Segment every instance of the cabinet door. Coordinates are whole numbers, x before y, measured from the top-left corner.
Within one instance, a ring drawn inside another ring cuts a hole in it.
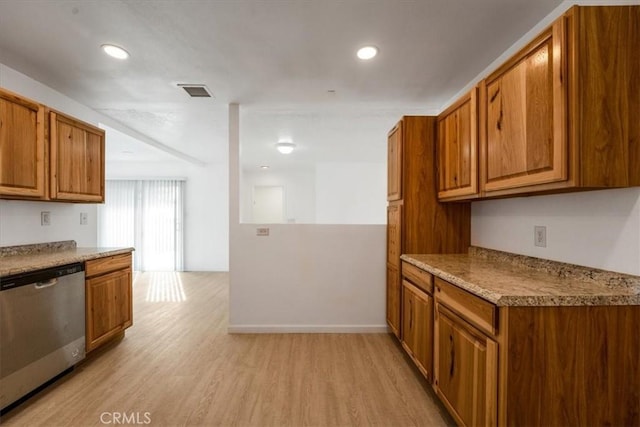
[[[431,382],[432,378],[433,336],[433,298],[406,280],[402,281],[402,299],[403,303],[402,320],[402,338],[403,346],[425,377]]]
[[[91,351],[123,330],[132,325],[132,278],[131,269],[129,268],[86,280],[86,343],[87,351]]]
[[[401,309],[401,298],[400,275],[399,269],[393,265],[387,264],[387,296],[386,300],[387,306],[387,322],[393,333],[399,338],[401,338],[401,321],[400,317]]]
[[[436,303],[435,330],[434,384],[437,392],[458,423],[465,426],[482,426],[497,425],[497,343],[486,336],[442,305]]]
[[[438,119],[438,199],[458,199],[478,194],[478,188],[477,167],[478,163],[477,152],[477,89],[474,89],[442,114]]]
[[[486,114],[486,133],[483,143],[483,160],[485,171],[484,188],[485,192],[567,180],[568,158],[566,104],[567,86],[561,77],[565,74],[562,55],[565,55],[565,30],[564,20],[560,19],[536,40],[484,81],[483,87],[484,93],[482,97]]]
[[[389,205],[387,209],[387,262],[399,269],[400,265],[401,247],[401,205]]]
[[[57,200],[93,202],[104,202],[104,131],[60,114],[52,112],[50,117],[51,131],[51,198]]]
[[[388,194],[387,198],[389,201],[402,199],[402,122],[400,122],[389,132],[388,139]]]
[[[45,150],[44,127],[44,107],[40,105],[0,89],[0,196],[5,196],[11,198],[45,198]]]

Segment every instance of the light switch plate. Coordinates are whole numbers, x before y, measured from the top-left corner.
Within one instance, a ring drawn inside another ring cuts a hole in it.
[[[80,215],[80,225],[87,225],[88,223],[88,213],[84,212],[81,212]]]
[[[265,227],[261,227],[256,229],[256,235],[259,236],[269,236],[269,228]]]

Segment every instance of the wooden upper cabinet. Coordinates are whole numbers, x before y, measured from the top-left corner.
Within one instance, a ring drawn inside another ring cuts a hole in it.
[[[488,77],[481,85],[484,92],[483,100],[486,113],[486,129],[483,158],[485,170],[484,191],[491,191],[566,180],[568,155],[566,109],[567,85],[563,78],[563,56],[566,48],[564,19],[560,19],[552,26],[517,55]]]
[[[575,6],[536,39],[480,83],[480,155],[481,197],[488,197],[560,191],[571,189],[600,189],[640,185],[640,64],[638,53],[640,49],[640,6]]]
[[[400,122],[388,133],[388,154],[387,158],[388,164],[388,189],[387,200],[390,201],[402,199],[402,122]]]
[[[478,163],[477,152],[477,126],[478,122],[477,107],[477,88],[474,89],[438,116],[438,138],[437,153],[438,175],[438,200],[455,200],[461,198],[470,198],[479,195],[477,167]]]
[[[570,77],[569,88],[570,120],[569,137],[576,145],[571,159],[577,166],[571,179],[581,187],[594,188],[640,186],[640,5],[622,6],[573,7],[566,16],[569,36],[568,44],[572,53],[567,59]]]
[[[50,170],[51,198],[62,201],[85,202],[104,202],[105,139],[103,130],[56,112],[50,112],[50,141],[51,145]]]
[[[34,102],[13,93],[0,89],[0,196],[8,198],[27,198],[40,199],[46,197],[45,174],[45,156],[44,107]]]

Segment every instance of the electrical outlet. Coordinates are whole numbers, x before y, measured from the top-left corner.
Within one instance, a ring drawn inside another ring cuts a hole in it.
[[[80,215],[80,225],[87,225],[88,223],[88,213],[84,212],[81,212]]]
[[[263,228],[257,228],[256,231],[256,235],[259,236],[269,236],[269,228],[265,228],[267,227]]]
[[[51,213],[48,211],[42,211],[41,214],[41,225],[44,226],[50,226],[51,224]]]
[[[534,226],[534,245],[538,247],[546,247],[546,226]]]

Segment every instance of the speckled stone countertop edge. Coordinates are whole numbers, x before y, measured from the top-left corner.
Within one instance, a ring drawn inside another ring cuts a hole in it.
[[[0,247],[0,258],[11,256],[26,255],[32,255],[45,253],[57,252],[76,249],[77,245],[76,241],[72,240],[68,240],[66,241],[58,241],[41,243],[18,245]]]
[[[543,272],[556,277],[571,277],[585,281],[596,283],[606,283],[610,286],[630,286],[628,285],[640,286],[640,276],[636,276],[573,264],[522,255],[479,247],[471,246],[467,254],[476,258],[489,260],[506,263],[520,268]]]
[[[610,306],[623,305],[640,305],[640,293],[633,295],[541,295],[535,296],[505,295],[497,293],[473,283],[467,281],[455,275],[431,265],[416,259],[410,254],[402,254],[401,259],[465,290],[481,298],[498,306],[601,306],[606,305]],[[482,259],[485,257],[478,257],[474,252],[470,251],[470,256]],[[604,273],[609,273],[616,276],[620,273],[600,271]],[[635,276],[619,274],[625,276],[633,278],[638,278]],[[562,264],[554,261],[549,261],[553,263]]]
[[[104,257],[129,253],[135,250],[131,247],[125,248],[76,248],[69,250],[34,254],[32,263],[28,261],[29,255],[16,255],[15,258],[21,258],[21,262],[16,265],[5,267],[2,262],[11,260],[12,256],[0,258],[0,277],[4,277],[44,269],[75,263],[82,262]]]
[[[405,254],[401,256],[401,259],[440,278],[457,286],[469,291],[475,295],[480,297],[496,305],[501,305],[501,299],[504,297],[501,295],[473,284],[461,279],[460,278],[445,271],[439,269],[429,264],[424,263],[414,258],[410,255]]]

